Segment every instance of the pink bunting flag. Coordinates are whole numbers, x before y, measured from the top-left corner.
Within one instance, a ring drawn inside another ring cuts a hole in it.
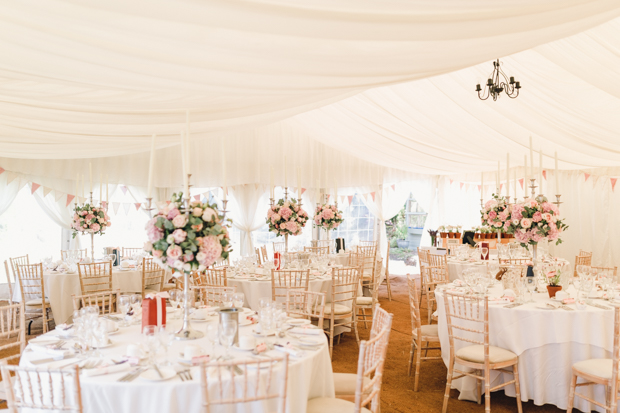
[[[503,185],[504,184],[500,184],[500,193],[502,191]]]
[[[330,194],[326,194],[326,202],[329,202]]]
[[[450,181],[450,186],[453,182],[453,180],[452,179],[448,180]]]
[[[522,190],[523,188],[524,182],[524,178],[522,178],[518,180],[521,187]]]
[[[376,192],[371,192],[370,194],[373,200],[374,203],[375,199]]]
[[[396,191],[395,190],[395,184],[392,184],[391,186],[392,190]]]
[[[117,214],[120,206],[120,203],[118,202],[114,202],[112,203],[113,209],[115,214]]]
[[[124,195],[126,195],[128,188],[126,186],[122,185],[120,187]]]
[[[200,201],[200,199],[201,195],[199,194],[200,195],[195,195],[193,196],[196,201]]]
[[[4,171],[5,173],[5,168],[4,170],[1,166],[0,168],[0,173],[1,175]]]
[[[585,181],[583,182],[587,182],[588,178],[589,180],[590,174],[586,173],[585,174],[584,172],[585,177]]]
[[[43,197],[45,198],[52,190],[52,188],[44,187],[43,188]]]
[[[169,200],[168,200],[166,201],[166,205],[168,205],[172,202]]]
[[[35,194],[33,193],[36,192],[36,191],[40,186],[41,185],[33,182],[31,184],[31,194]]]
[[[344,196],[340,196],[340,203],[343,204],[344,204],[345,200],[346,197]]]
[[[347,196],[349,205],[351,205],[353,200],[353,197],[355,196],[351,195],[349,196]]]
[[[62,197],[63,197],[64,193],[57,191],[55,191],[55,201],[58,202],[59,202]]]
[[[66,201],[66,207],[68,207],[75,197],[74,195],[67,194]]]
[[[462,191],[462,189],[464,185],[464,183],[462,182],[458,183],[460,184],[460,188]]]
[[[134,203],[135,206],[137,211],[139,210],[142,204],[143,203],[137,202],[139,203]]]
[[[542,173],[544,179],[547,180],[547,171],[545,170],[543,170]]]
[[[301,188],[301,192],[302,196],[306,191],[306,188]]]
[[[614,191],[616,183],[618,178],[610,178],[612,188],[612,192]]]

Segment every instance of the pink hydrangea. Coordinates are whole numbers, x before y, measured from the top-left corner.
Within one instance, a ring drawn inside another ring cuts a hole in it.
[[[164,231],[161,229],[156,227],[155,224],[157,221],[157,217],[147,221],[146,227],[147,235],[150,241],[154,243],[162,239],[164,235]]]
[[[532,219],[533,222],[538,222],[542,221],[543,218],[541,213],[542,212],[538,211],[533,214]]]
[[[323,219],[328,220],[332,219],[334,218],[334,214],[333,210],[329,209],[325,209],[322,213]]]
[[[219,240],[216,236],[209,236],[201,239],[200,245],[199,252],[196,257],[200,264],[207,266],[211,265],[221,256],[222,252],[222,248],[221,244]]]
[[[489,220],[493,220],[497,217],[497,213],[494,211],[490,211],[488,215],[489,215]]]
[[[167,217],[168,220],[172,220],[176,217],[180,215],[180,211],[176,208],[173,208],[168,212]]]
[[[528,218],[523,218],[521,221],[521,226],[524,228],[530,228],[532,223],[532,220]]]
[[[187,222],[187,219],[185,215],[178,215],[172,219],[172,222],[176,229],[177,228],[181,228],[185,226]]]
[[[177,229],[172,233],[172,237],[174,238],[175,243],[179,244],[183,242],[184,242],[187,237],[187,232],[181,229]]]
[[[96,232],[100,230],[100,225],[96,223],[95,223],[91,225],[91,230],[94,232]]]
[[[279,212],[281,216],[283,219],[288,220],[293,213],[293,212],[290,208],[286,207],[282,207]]]

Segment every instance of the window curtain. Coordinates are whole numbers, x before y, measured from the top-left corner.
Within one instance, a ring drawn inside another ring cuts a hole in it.
[[[259,229],[265,222],[265,218],[268,205],[269,192],[263,185],[253,184],[248,184],[244,185],[240,185],[230,188],[230,215],[233,221],[233,226],[241,230],[240,251],[241,256],[250,255],[254,253],[254,247],[252,239],[252,232]]]
[[[12,181],[8,182],[10,178],[9,176],[11,173],[6,171],[0,175],[0,216],[8,209],[15,199],[19,191],[24,185],[19,178],[12,179]]]
[[[71,204],[68,208],[66,205],[66,197],[63,197],[57,202],[54,197],[48,196],[44,198],[36,191],[33,195],[37,203],[46,214],[49,217],[64,230],[71,231],[71,225],[73,217],[73,208]],[[80,249],[80,236],[69,238],[69,249]],[[66,237],[66,233],[63,230],[63,237]]]

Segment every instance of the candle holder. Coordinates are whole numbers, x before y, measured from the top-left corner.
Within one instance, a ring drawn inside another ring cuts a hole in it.
[[[152,210],[154,210],[154,208],[152,208],[152,197],[148,197],[146,198],[148,206],[146,207],[141,208],[146,211],[148,212],[149,218],[152,218]]]
[[[559,208],[562,203],[560,200],[561,195],[560,194],[556,194],[558,195],[555,195],[556,199],[556,201],[552,202]]]
[[[506,197],[506,201],[507,205],[511,205],[510,201],[510,197],[508,194]]]
[[[90,234],[91,240],[91,262],[95,263],[94,262],[94,234],[91,230]],[[90,204],[92,207],[93,203],[93,193],[91,190],[90,195]]]
[[[536,179],[534,178],[530,178],[531,197],[531,198],[535,198],[536,196],[536,188],[539,187],[535,185]]]

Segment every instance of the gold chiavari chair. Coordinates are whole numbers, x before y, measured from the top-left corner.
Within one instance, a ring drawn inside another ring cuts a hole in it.
[[[359,245],[364,247],[368,247],[368,246],[372,247],[376,247],[377,245],[377,241],[359,241]]]
[[[334,377],[336,392],[336,398],[317,398],[308,400],[306,413],[346,412],[380,413],[380,398],[382,383],[382,379],[391,328],[392,316],[388,324],[373,337],[360,343],[359,350],[357,374],[344,374],[334,373]]]
[[[617,266],[612,267],[596,266],[591,266],[591,268],[592,272],[597,274],[597,277],[599,277],[605,272],[606,272],[614,278],[612,279],[617,280]]]
[[[66,261],[68,258],[69,253],[75,253],[75,251],[79,252],[80,258],[84,258],[87,257],[87,249],[85,248],[86,249],[72,250],[61,250],[61,257],[62,261]]]
[[[309,253],[311,253],[319,255],[325,255],[329,254],[329,247],[308,247],[304,246],[304,252]]]
[[[325,248],[329,249],[327,250],[328,252],[326,253],[329,253],[332,247],[332,245],[336,242],[333,240],[326,239],[322,240],[317,240],[316,245],[318,247]]]
[[[128,248],[122,247],[121,249],[121,253],[123,258],[128,258],[134,256],[143,252],[143,248]]]
[[[281,253],[285,252],[285,242],[273,242],[272,245],[274,253],[279,252],[277,253]]]
[[[408,370],[408,375],[411,375],[412,368],[415,354],[415,372],[414,391],[418,391],[419,375],[422,360],[432,360],[441,359],[441,356],[433,356],[429,357],[426,355],[428,350],[441,350],[440,346],[432,347],[428,347],[429,343],[439,344],[438,328],[437,324],[422,325],[418,303],[418,293],[415,280],[408,273],[407,277],[409,292],[409,299],[412,329],[412,338]],[[423,349],[424,344],[425,356],[420,355]]]
[[[390,280],[389,266],[390,258],[390,250],[391,248],[389,242],[387,248],[387,253],[385,269],[385,277],[384,281],[385,281],[387,287],[388,299],[390,301],[392,301],[392,294]]]
[[[0,364],[0,369],[6,393],[6,399],[9,412],[16,413],[25,409],[32,410],[57,411],[83,413],[79,372],[79,367],[75,365],[60,370],[44,370],[7,364],[5,359]]]
[[[291,290],[304,291],[308,291],[309,279],[309,270],[271,270],[272,300],[279,302],[285,302],[287,294],[287,291]]]
[[[10,275],[9,265],[7,260],[5,260],[4,263],[6,276],[9,292],[9,297],[8,301],[10,304],[14,302],[13,299],[13,284],[11,280],[11,273]]]
[[[254,359],[244,358],[200,365],[200,382],[202,397],[203,412],[209,413],[234,410],[243,405],[260,401],[272,401],[277,406],[276,413],[284,413],[286,409],[288,366],[288,354],[283,354],[282,358],[274,359]],[[224,377],[229,377],[231,371],[238,372],[234,380],[225,380]],[[232,410],[225,410],[227,405]],[[258,370],[262,374],[255,374]]]
[[[481,297],[477,296],[452,293],[444,291],[444,303],[447,322],[450,350],[446,388],[442,412],[446,413],[448,404],[452,381],[465,376],[474,377],[477,381],[478,399],[481,399],[481,383],[484,382],[485,388],[485,412],[490,413],[490,396],[491,392],[511,384],[515,385],[518,413],[522,413],[518,368],[518,356],[512,351],[489,345],[488,296]],[[491,388],[491,378],[490,371],[494,369],[510,375],[511,371],[505,369],[512,366],[513,379]],[[455,346],[455,340],[470,344],[457,350]],[[467,371],[454,368],[458,364],[474,371]],[[460,375],[453,377],[455,372]]]
[[[429,258],[430,251],[428,250],[418,248],[417,247],[418,255],[418,259],[420,266],[420,286],[421,284],[420,292],[420,296],[419,301],[418,308],[421,308],[422,302],[422,296],[428,296],[428,288],[426,287],[425,280],[426,278],[425,273],[428,266],[430,265]],[[428,301],[427,303],[427,310],[428,308]]]
[[[531,261],[531,258],[500,258],[499,260],[499,264],[502,265],[525,265],[527,261]]]
[[[120,296],[120,289],[115,291],[109,291],[94,293],[83,295],[72,295],[73,307],[75,311],[76,311],[83,307],[92,306],[98,306],[100,309],[100,315],[111,314],[116,314],[117,312],[116,304],[119,296]]]
[[[325,293],[323,292],[288,290],[286,300],[286,311],[289,317],[300,318],[311,320],[311,321],[318,320],[317,326],[323,326],[325,303]]]
[[[108,261],[95,263],[77,263],[82,295],[85,295],[96,292],[112,291],[112,262]]]
[[[263,263],[263,261],[260,250],[259,248],[255,248],[256,263],[257,261],[258,265],[262,265]]]
[[[194,293],[197,300],[200,305],[205,306],[222,306],[222,295],[225,293],[236,293],[236,286],[229,287],[223,286],[213,286],[203,285],[201,286],[194,286],[190,289],[195,292]]]
[[[142,269],[142,298],[144,299],[147,294],[163,291],[164,285],[165,269],[161,268],[158,264],[154,262],[152,258],[143,258]]]
[[[42,263],[39,264],[25,265],[16,264],[16,268],[21,291],[22,301],[25,307],[24,313],[26,318],[30,320],[28,328],[28,336],[31,332],[31,326],[34,319],[43,318],[43,332],[46,333],[49,328],[48,322],[54,319],[51,312],[50,301],[45,296],[43,273]]]
[[[425,287],[428,288],[427,295],[428,324],[431,324],[432,314],[435,310],[436,299],[435,292],[437,285],[449,283],[450,282],[449,273],[446,255],[438,255],[428,253],[429,260],[429,264],[426,269],[425,274]]]
[[[25,256],[21,256],[17,257],[9,258],[9,261],[11,265],[11,269],[13,274],[13,279],[15,283],[17,283],[18,277],[17,272],[16,265],[28,265],[29,263],[29,257],[27,253]],[[10,278],[7,274],[7,281],[10,285]],[[12,298],[13,298],[11,294],[10,301],[11,302]],[[9,288],[11,289],[11,287],[9,284]]]
[[[227,269],[228,268],[224,267],[220,269],[207,269],[200,275],[201,279],[203,285],[214,286],[227,286]]]
[[[214,263],[212,267],[215,269],[223,268],[228,267],[230,266],[229,259],[225,259],[225,260],[218,261],[215,263]]]
[[[269,257],[267,252],[267,248],[266,245],[264,245],[260,247],[261,261],[264,263],[269,261]]]
[[[1,359],[8,361],[18,358],[24,350],[26,345],[25,316],[25,307],[24,303],[20,303],[4,306],[0,306],[0,339],[4,344],[0,345],[0,352],[4,353],[14,348],[18,351],[14,354],[9,354]]]
[[[377,246],[375,245],[373,246],[358,246],[357,248],[357,252],[363,255],[375,257],[376,259],[377,251]]]
[[[356,313],[356,301],[360,280],[361,269],[357,268],[350,267],[346,268],[332,268],[332,280],[331,303],[328,303],[325,309],[326,320],[330,325],[323,328],[329,337],[330,345],[330,357],[332,357],[334,336],[336,327],[348,327],[353,329],[355,334],[357,344],[359,345],[359,336],[357,328]],[[339,341],[341,335],[337,335]]]
[[[620,374],[620,308],[615,306],[614,313],[614,339],[612,359],[588,359],[573,364],[572,369],[572,377],[570,385],[567,413],[571,413],[573,408],[575,396],[579,397],[602,408],[607,412],[611,413],[615,413],[617,410],[620,386],[619,382]],[[605,385],[606,403],[603,404],[583,394],[576,393],[576,388],[579,387],[591,386],[594,385]],[[578,378],[582,378],[585,381],[577,384]]]
[[[590,266],[592,265],[592,257],[593,253],[580,250],[578,255],[575,257],[574,276],[578,278],[577,270],[577,266],[581,265]]]
[[[370,296],[358,296],[356,299],[356,305],[357,311],[356,318],[359,323],[360,318],[364,323],[364,328],[367,329],[367,322],[369,318],[373,320],[374,316],[373,312],[375,307],[378,302],[378,293],[381,280],[381,276],[382,260],[371,262],[374,267],[370,277],[368,278],[364,277],[362,284],[363,289],[368,290]],[[366,310],[370,310],[370,314],[366,314]]]

